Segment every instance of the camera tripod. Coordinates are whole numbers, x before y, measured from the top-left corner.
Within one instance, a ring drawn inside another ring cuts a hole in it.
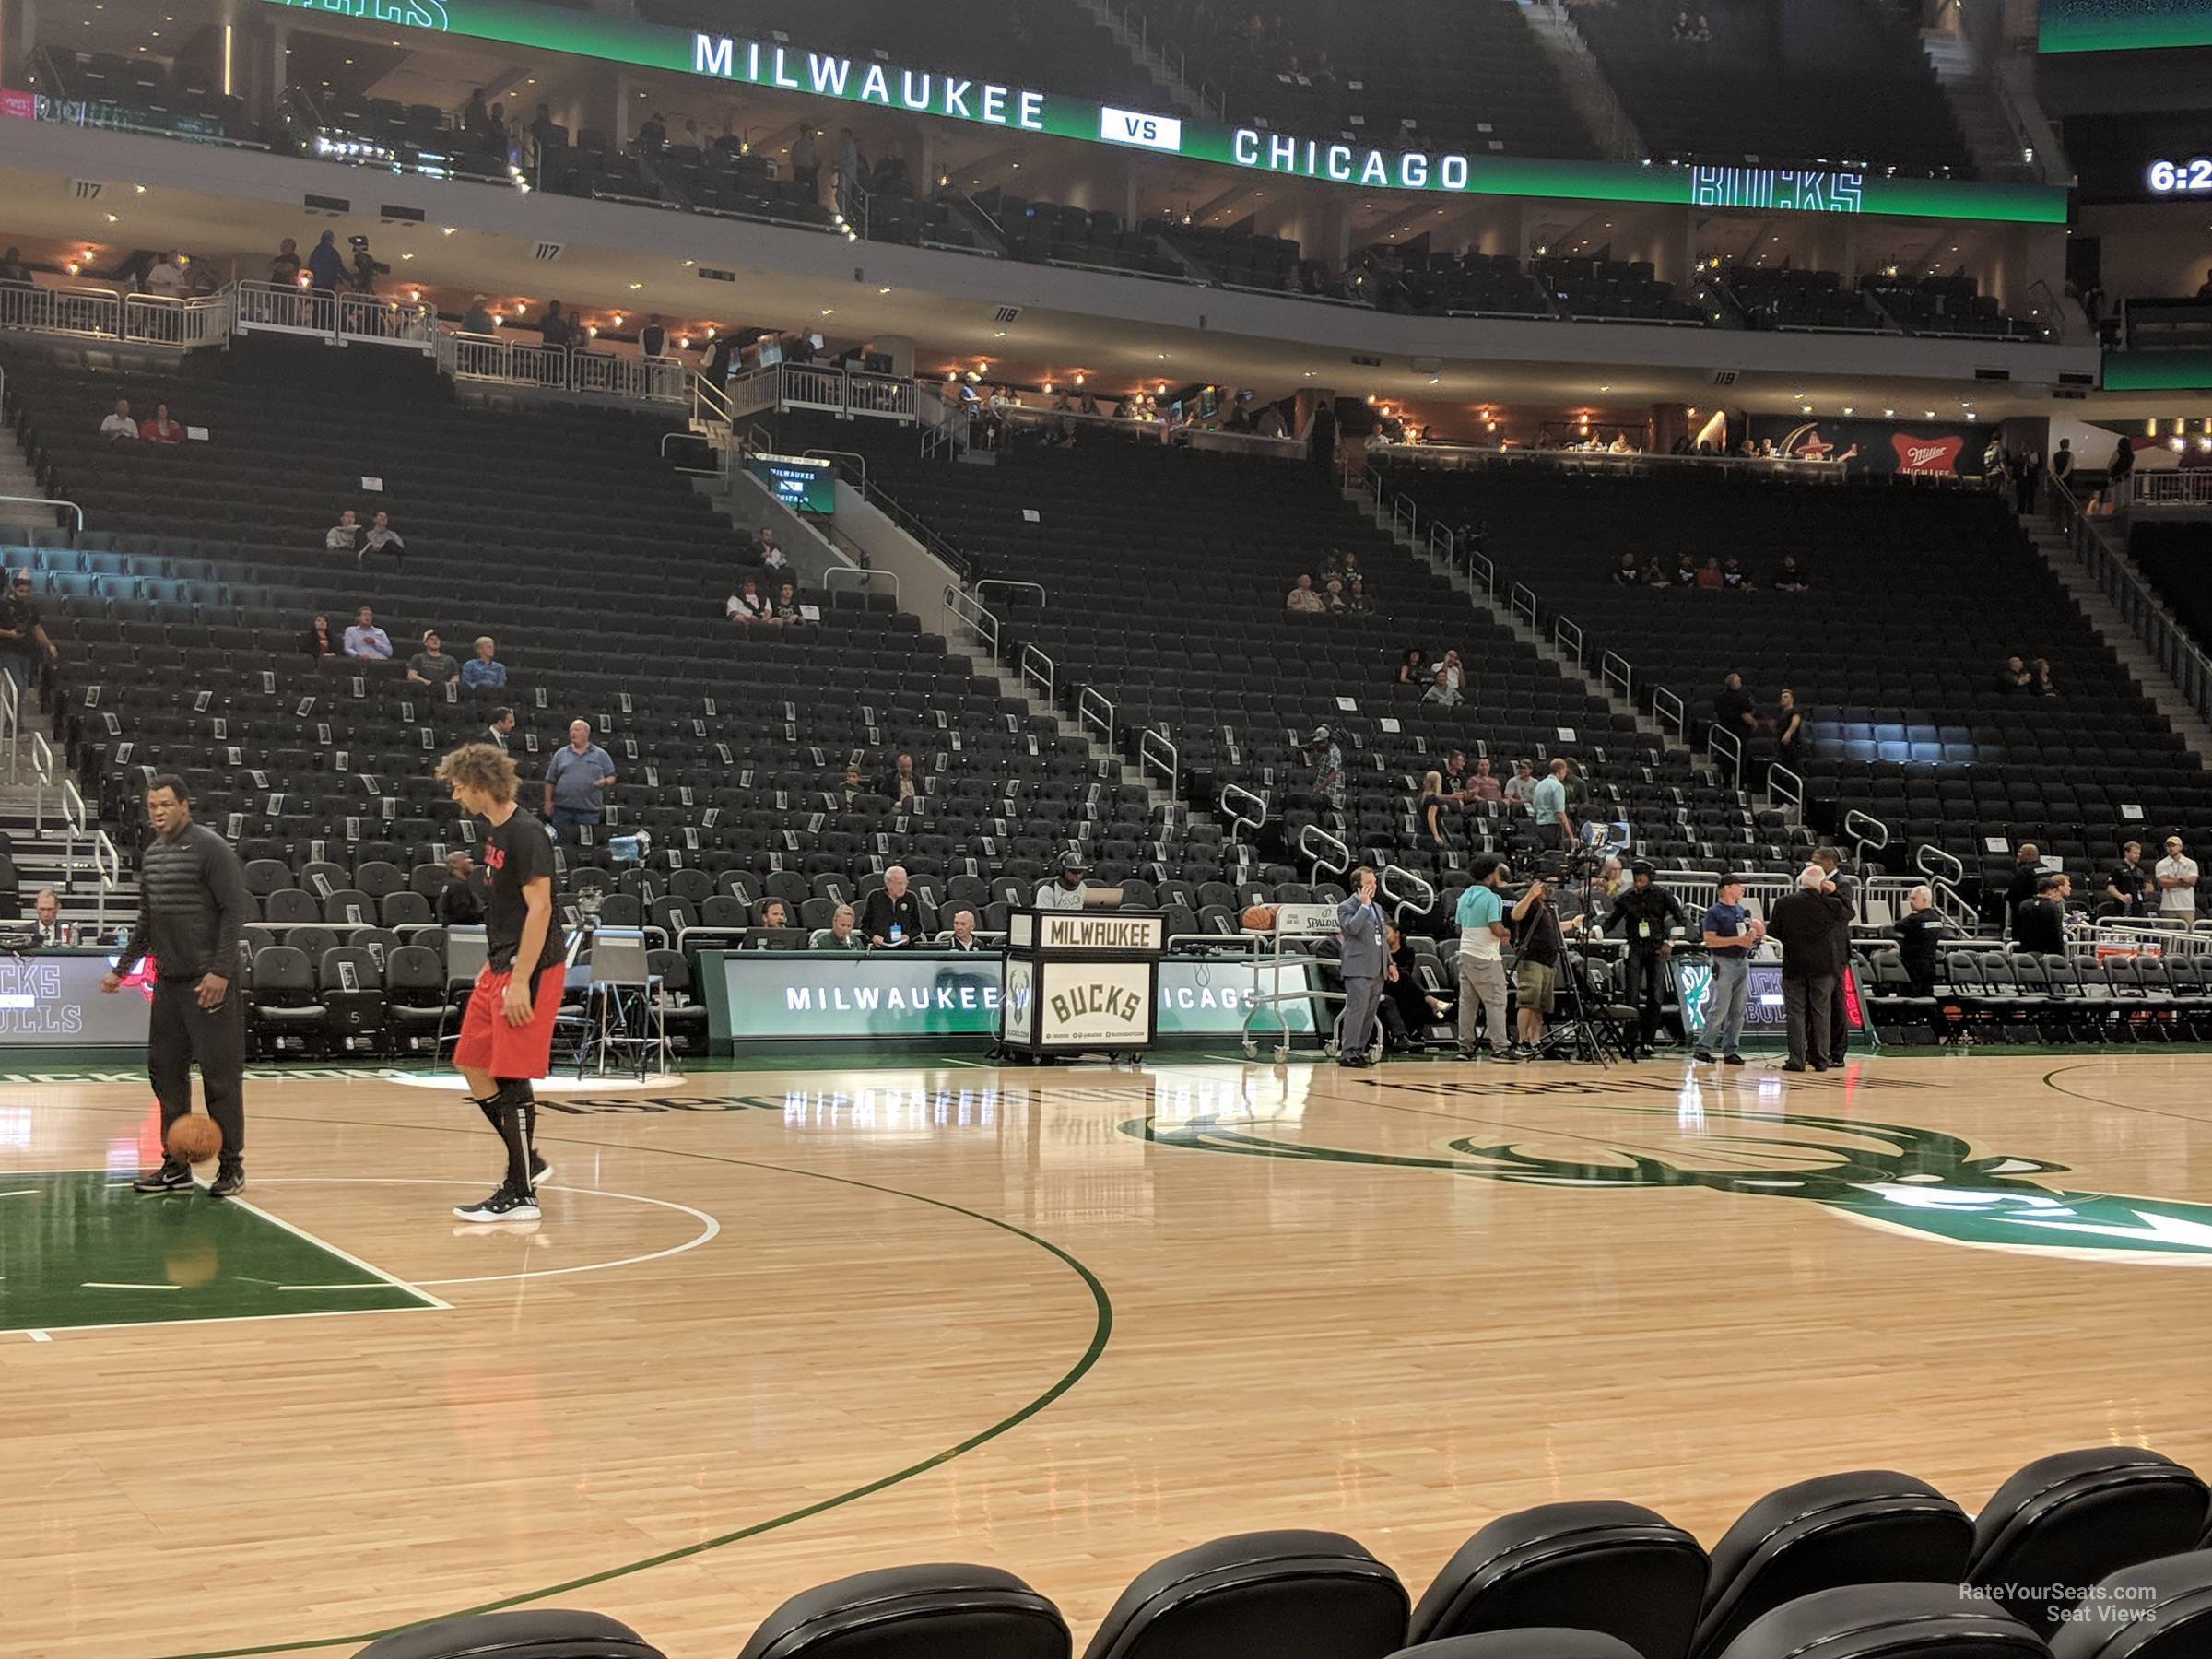
[[[1591,947],[1592,928],[1597,917],[1591,888],[1603,857],[1570,850],[1561,866],[1566,890],[1574,891],[1578,876],[1583,926],[1577,929],[1577,938],[1571,944],[1554,909],[1553,924],[1560,937],[1560,966],[1568,1017],[1550,1025],[1546,1031],[1541,1050],[1548,1055],[1609,1069],[1614,1062],[1627,1057],[1618,1029],[1611,1020],[1592,1010],[1587,983],[1596,954]],[[1543,903],[1552,905],[1548,895]]]

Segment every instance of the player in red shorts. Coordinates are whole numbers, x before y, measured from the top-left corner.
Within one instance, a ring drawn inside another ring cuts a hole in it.
[[[435,771],[460,809],[488,822],[482,857],[488,887],[486,912],[488,959],[472,989],[454,1057],[475,1100],[506,1145],[507,1174],[500,1187],[486,1199],[453,1211],[465,1221],[490,1223],[536,1220],[540,1215],[535,1187],[551,1172],[533,1150],[536,1110],[531,1080],[546,1077],[565,978],[565,957],[553,920],[554,851],[551,837],[540,820],[516,805],[516,765],[507,753],[489,744],[468,744],[445,754]]]

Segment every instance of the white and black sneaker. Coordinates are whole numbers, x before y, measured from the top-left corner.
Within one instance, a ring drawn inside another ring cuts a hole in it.
[[[453,1214],[463,1221],[486,1224],[535,1221],[540,1218],[540,1209],[532,1196],[518,1194],[510,1186],[503,1184],[485,1200],[473,1205],[454,1207]]]

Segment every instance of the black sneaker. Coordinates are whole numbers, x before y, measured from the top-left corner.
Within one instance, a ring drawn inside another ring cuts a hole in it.
[[[493,1223],[532,1221],[540,1218],[540,1209],[531,1196],[515,1193],[511,1187],[504,1184],[485,1199],[474,1205],[454,1207],[453,1214],[461,1220],[475,1223]]]
[[[1726,1065],[1735,1066],[1741,1066],[1747,1064],[1744,1057],[1741,1053],[1730,1053],[1724,1056],[1722,1063]]]
[[[1714,1064],[1716,1057],[1710,1052],[1701,1047],[1693,1051],[1692,1057],[1694,1062],[1700,1064]]]
[[[133,1190],[140,1194],[154,1194],[189,1191],[194,1184],[189,1167],[166,1159],[158,1168],[142,1172],[132,1182]]]
[[[1806,1065],[1800,1062],[1785,1062],[1781,1068],[1783,1072],[1792,1073],[1802,1073],[1807,1070]]]
[[[228,1164],[220,1167],[217,1177],[207,1189],[210,1198],[221,1199],[234,1196],[244,1189],[246,1182],[241,1164]]]

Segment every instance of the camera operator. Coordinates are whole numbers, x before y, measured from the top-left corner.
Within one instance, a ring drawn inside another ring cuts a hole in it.
[[[1641,859],[1632,866],[1630,887],[1615,899],[1610,922],[1611,931],[1629,944],[1623,998],[1639,1008],[1639,1041],[1630,1059],[1650,1059],[1655,1056],[1654,1040],[1660,1021],[1663,989],[1672,948],[1669,935],[1674,926],[1687,926],[1687,916],[1679,901],[1670,890],[1653,884],[1653,866]]]
[[[1578,916],[1562,923],[1546,878],[1535,878],[1510,911],[1517,956],[1514,982],[1519,1044],[1514,1058],[1535,1059],[1542,1042],[1547,1020],[1554,1006],[1558,976],[1565,948],[1564,933],[1580,930],[1584,918]]]
[[[1504,921],[1504,900],[1500,890],[1509,872],[1504,861],[1487,853],[1475,859],[1470,871],[1475,880],[1456,903],[1455,919],[1462,933],[1456,964],[1459,985],[1458,1029],[1459,1054],[1464,1060],[1476,1057],[1475,1025],[1478,1006],[1484,1015],[1493,1059],[1503,1061],[1515,1057],[1507,1040],[1507,989],[1501,947],[1512,935]]]

